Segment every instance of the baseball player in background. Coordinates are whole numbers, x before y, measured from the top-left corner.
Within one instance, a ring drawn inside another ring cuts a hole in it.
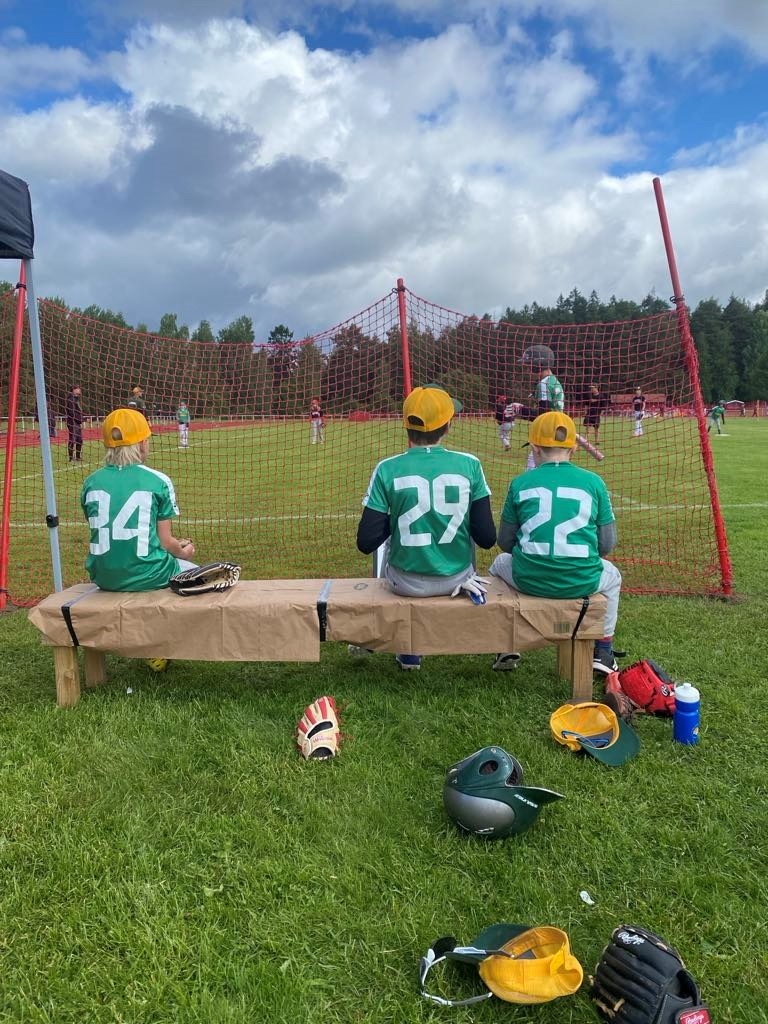
[[[585,414],[583,422],[585,429],[585,435],[588,440],[590,426],[594,431],[594,445],[597,446],[599,442],[599,431],[601,423],[601,415],[607,404],[607,400],[601,393],[599,389],[596,385],[591,385],[589,395],[586,402],[585,409]]]
[[[319,398],[315,397],[311,401],[310,410],[311,432],[311,444],[324,443],[325,437],[325,428],[322,409]]]
[[[474,575],[473,542],[487,550],[496,543],[496,531],[490,504],[490,491],[480,462],[475,455],[448,450],[441,445],[455,413],[462,408],[446,391],[436,386],[416,387],[403,402],[403,420],[411,447],[403,453],[383,460],[375,467],[363,503],[364,509],[357,530],[358,550],[370,555],[389,539],[389,548],[383,574],[396,593],[414,597],[467,594],[475,603],[485,603],[484,582]],[[413,654],[398,654],[396,659],[403,669],[420,669],[421,656]]]
[[[563,387],[553,371],[554,353],[547,345],[532,345],[524,351],[521,361],[524,366],[528,367],[537,382],[535,390],[531,397],[535,404],[531,407],[523,407],[519,415],[530,421],[547,411],[563,411],[565,402]],[[531,470],[535,465],[532,451],[529,451],[526,468]]]
[[[177,410],[176,416],[178,425],[179,435],[179,448],[184,449],[188,448],[189,432],[189,426],[191,415],[185,402],[181,402]]]
[[[634,432],[635,437],[643,436],[643,421],[645,413],[646,399],[640,387],[638,387],[632,400],[635,423]]]
[[[511,433],[515,423],[516,414],[519,407],[518,403],[512,402],[507,402],[507,397],[504,395],[498,395],[495,407],[495,418],[498,425],[498,431],[503,450],[506,451],[510,450],[511,444]]]
[[[707,424],[707,432],[709,433],[714,425],[718,435],[722,434],[722,426],[725,416],[725,408],[720,400],[709,410]]]

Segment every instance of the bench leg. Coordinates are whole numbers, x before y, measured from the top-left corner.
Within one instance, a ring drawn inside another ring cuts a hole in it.
[[[593,697],[593,674],[594,640],[574,640],[572,644],[572,697],[574,701],[591,701]]]
[[[89,688],[95,687],[105,682],[107,677],[105,656],[103,652],[98,651],[87,648],[84,651],[84,664],[85,686]]]
[[[72,707],[77,703],[80,697],[80,676],[76,647],[53,647],[56,685],[57,703],[58,707]]]
[[[593,658],[594,640],[569,640],[558,644],[558,674],[561,679],[569,679],[572,684],[572,702],[591,701],[593,694]]]

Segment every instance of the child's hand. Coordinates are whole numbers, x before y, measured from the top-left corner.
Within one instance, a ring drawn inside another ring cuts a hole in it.
[[[182,553],[185,558],[190,557],[195,553],[194,545],[190,539],[183,539],[179,541],[180,548]]]

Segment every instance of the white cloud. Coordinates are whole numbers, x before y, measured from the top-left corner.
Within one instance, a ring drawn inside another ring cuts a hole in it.
[[[108,179],[119,180],[118,173],[131,151],[148,143],[147,134],[126,109],[114,104],[88,102],[82,96],[27,113],[16,111],[0,117],[0,135],[3,139],[4,161],[7,168],[17,167],[20,176],[49,187],[59,184],[83,187]]]
[[[73,90],[83,81],[100,77],[100,69],[79,50],[72,47],[56,48],[45,45],[29,45],[22,30],[10,28],[0,36],[0,96],[12,98],[25,96],[38,89],[65,91]]]

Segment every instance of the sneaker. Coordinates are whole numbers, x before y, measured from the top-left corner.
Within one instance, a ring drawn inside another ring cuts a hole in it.
[[[595,649],[594,653],[593,662],[593,671],[606,675],[618,671],[618,664],[611,649]]]
[[[396,654],[396,660],[403,670],[419,670],[421,667],[422,657],[418,655],[406,654]]]
[[[348,654],[353,657],[357,657],[362,658],[367,657],[373,654],[373,650],[349,643],[348,648]]]
[[[491,668],[496,671],[511,671],[517,669],[522,659],[522,654],[515,652],[510,652],[506,653],[500,653],[496,655],[495,660]]]

